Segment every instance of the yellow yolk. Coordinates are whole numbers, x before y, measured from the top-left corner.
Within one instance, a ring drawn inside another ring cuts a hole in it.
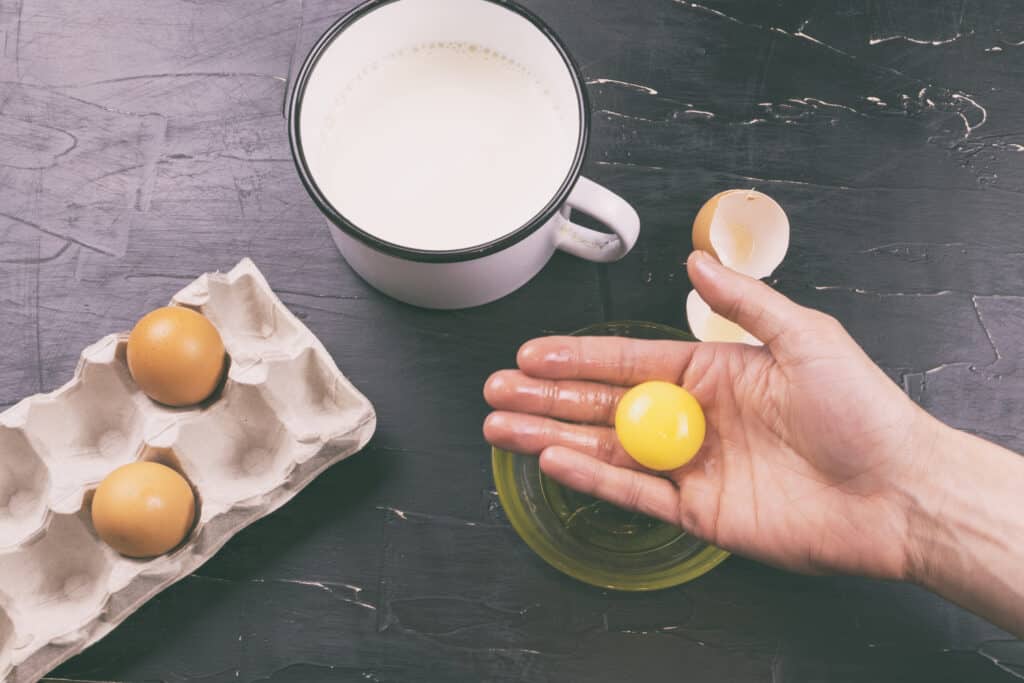
[[[625,451],[640,464],[652,470],[667,471],[681,467],[691,460],[699,450],[704,440],[706,427],[704,414],[698,402],[688,391],[674,384],[660,381],[653,381],[640,384],[629,390],[620,400],[615,417],[615,430]]]

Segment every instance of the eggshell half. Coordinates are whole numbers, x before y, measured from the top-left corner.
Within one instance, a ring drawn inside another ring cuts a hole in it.
[[[754,346],[762,346],[761,342],[738,325],[715,313],[710,307],[699,295],[696,290],[692,290],[687,297],[686,306],[687,320],[693,335],[702,342],[723,342],[742,343]]]
[[[781,263],[788,249],[790,230],[788,218],[779,204],[769,196],[754,190],[735,189],[722,192],[712,197],[702,206],[693,223],[693,248],[713,253],[722,264],[736,271],[758,279],[769,276]]]

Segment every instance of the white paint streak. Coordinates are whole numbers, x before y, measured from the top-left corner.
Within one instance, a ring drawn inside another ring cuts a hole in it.
[[[747,121],[741,122],[737,125],[745,126],[754,125],[767,122],[766,119],[760,118],[753,118]]]
[[[803,181],[787,179],[779,179],[763,178],[736,174],[736,177],[758,183],[771,183],[818,188],[835,189],[843,191],[849,191],[855,189],[851,187],[840,185],[824,185]],[[789,120],[783,123],[791,123]]]
[[[294,584],[313,587],[330,592],[330,590],[327,586],[320,582],[295,579],[278,579],[277,581],[281,583]]]
[[[690,114],[699,116],[705,118],[714,118],[715,114],[711,112],[702,110],[692,109],[688,109],[680,113],[685,114]]]
[[[917,45],[939,46],[952,43],[964,37],[963,33],[958,32],[951,37],[940,39],[921,39],[912,37],[902,34],[895,34],[883,37],[869,39],[869,45],[876,45],[896,40],[900,40]]]
[[[597,160],[595,164],[604,166],[623,167],[629,167],[654,170],[665,170],[665,167],[650,165],[644,165],[627,162],[602,160]]]
[[[280,583],[293,584],[314,587],[327,592],[341,601],[374,611],[377,609],[374,605],[364,602],[356,598],[347,598],[339,595],[329,586],[321,582],[300,580],[296,579],[276,579],[275,581]],[[347,584],[339,584],[343,587],[353,591],[353,595],[357,596],[362,590],[361,588]]]
[[[987,110],[976,101],[967,95],[960,93],[954,93],[951,97],[955,100],[966,102],[975,108],[981,113],[981,120],[972,126],[967,117],[963,113],[958,112],[964,121],[966,128],[965,138],[970,136],[972,132],[985,124],[987,120]]]
[[[964,363],[942,363],[942,364],[926,370],[922,374],[927,375],[942,371],[943,370],[952,367],[962,366]]]
[[[873,291],[860,288],[854,288],[838,285],[816,285],[812,287],[819,291],[842,291],[859,295],[870,296],[881,298],[898,297],[939,297],[948,296],[955,293],[951,290],[941,290],[925,292],[893,292]]]
[[[816,285],[812,287],[818,291],[848,291],[859,294],[868,294],[868,291],[858,288],[851,288],[835,285],[826,285],[818,286]]]
[[[834,53],[847,58],[854,59],[854,57],[848,53],[808,34],[803,31],[801,26],[799,30],[791,34],[781,29],[773,28],[772,30],[789,37],[798,38],[807,41],[824,48]]]
[[[606,109],[600,109],[595,113],[602,113],[612,117],[630,120],[647,122],[650,123],[658,123],[655,120],[643,117],[623,113]]]
[[[585,81],[589,85],[602,85],[606,84],[615,85],[652,95],[658,95],[658,90],[646,85],[624,81],[614,79],[602,78],[596,78]]]
[[[678,4],[692,8],[701,11],[712,14],[737,24],[745,25],[745,22],[730,16],[716,9],[705,6],[698,3],[687,1],[689,0],[673,0]]]
[[[1000,361],[1003,358],[998,347],[995,342],[982,314],[978,301],[979,297],[975,295],[971,296],[972,305],[975,311],[978,320],[989,342],[996,357],[996,362]]]
[[[847,105],[845,105],[826,101],[813,97],[807,97],[803,98],[789,98],[789,101],[806,105],[811,106],[817,105],[818,106],[834,108],[849,111],[856,114],[860,114],[860,112],[854,108]]]
[[[987,48],[983,51],[989,53],[996,52],[1002,52],[1003,48],[1000,46],[993,46],[988,48]]]
[[[403,520],[408,520],[408,516],[406,512],[402,510],[393,507],[387,506],[379,506],[378,509],[380,510],[389,511],[398,517]]]
[[[965,247],[969,245],[964,242],[891,242],[859,251],[860,254],[868,254],[889,251],[896,249],[903,249],[913,247],[919,247],[923,248],[934,247],[944,248],[959,247]]]

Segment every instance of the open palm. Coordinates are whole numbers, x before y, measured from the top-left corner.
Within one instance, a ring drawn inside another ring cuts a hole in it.
[[[705,254],[695,252],[688,265],[691,281],[711,307],[764,341],[766,346],[600,338],[550,337],[530,341],[519,351],[518,370],[499,371],[488,380],[484,396],[496,411],[485,422],[485,435],[492,444],[521,453],[540,454],[543,472],[568,486],[675,524],[719,546],[784,567],[805,572],[839,571],[893,578],[905,577],[908,559],[904,555],[907,526],[899,482],[915,477],[926,415],[885,376],[833,318],[797,305],[762,283],[730,271]],[[646,380],[673,381],[690,390],[704,408],[709,428],[703,447],[691,464],[670,473],[645,471],[623,451],[611,427],[618,398],[631,386]]]

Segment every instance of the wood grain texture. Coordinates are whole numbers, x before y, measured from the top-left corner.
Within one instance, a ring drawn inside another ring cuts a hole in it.
[[[112,330],[124,329],[199,273],[250,257],[379,409],[380,431],[367,451],[331,470],[283,509],[238,536],[204,568],[147,605],[107,639],[56,671],[54,681],[620,681],[642,667],[651,681],[1004,681],[1024,677],[1021,645],[987,623],[913,587],[845,578],[804,578],[734,558],[694,584],[652,595],[619,595],[577,584],[544,565],[514,536],[497,505],[479,424],[486,412],[479,389],[488,372],[511,363],[518,344],[537,333],[565,332],[602,319],[641,318],[682,326],[690,220],[703,199],[726,187],[755,187],[776,196],[791,215],[794,246],[772,284],[799,301],[836,314],[895,381],[938,417],[1023,451],[1024,232],[1018,220],[1024,205],[1024,10],[1012,0],[901,0],[887,3],[715,0],[527,0],[568,43],[590,84],[593,132],[585,173],[626,196],[639,210],[644,230],[635,251],[618,265],[598,266],[559,256],[524,290],[483,309],[449,314],[416,310],[384,298],[362,283],[338,256],[290,161],[282,110],[287,89],[308,47],[353,0],[101,0],[9,0],[0,8],[0,405],[63,383],[84,346]]]

